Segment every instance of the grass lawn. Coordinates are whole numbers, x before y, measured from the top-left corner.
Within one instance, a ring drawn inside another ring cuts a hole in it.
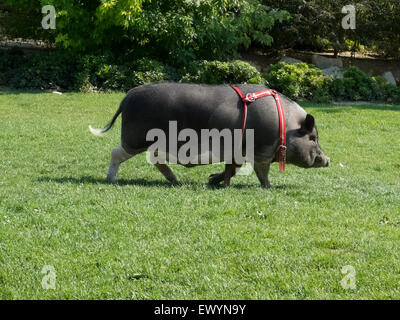
[[[343,299],[400,298],[400,106],[382,105],[335,106],[303,103],[304,108],[316,117],[321,147],[331,159],[331,167],[322,169],[303,169],[288,165],[286,173],[279,173],[278,164],[273,165],[270,175],[272,190],[261,189],[255,175],[234,177],[230,188],[210,188],[207,184],[208,175],[222,169],[222,164],[189,169],[175,165],[173,169],[181,183],[171,186],[155,168],[146,162],[144,153],[121,165],[118,185],[108,185],[105,180],[111,149],[119,145],[120,122],[102,139],[89,134],[88,124],[102,128],[111,118],[125,94],[79,94],[26,93],[2,91],[0,97],[0,299],[137,299]],[[55,290],[42,288],[42,268],[47,265],[53,266],[56,273]],[[356,289],[344,289],[340,281],[346,276],[341,271],[346,264],[354,267]]]

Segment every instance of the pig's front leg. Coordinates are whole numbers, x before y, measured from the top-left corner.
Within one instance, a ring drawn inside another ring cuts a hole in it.
[[[224,182],[224,186],[227,187],[230,185],[230,181],[232,177],[236,174],[237,169],[241,167],[240,166],[233,164],[226,164],[225,167]]]
[[[226,187],[230,185],[230,181],[232,177],[236,174],[236,172],[240,169],[241,165],[231,164],[227,164],[226,163],[224,172],[212,174],[209,178],[209,184],[212,185],[216,185],[223,181],[224,181],[224,186]]]
[[[254,169],[258,179],[259,179],[262,188],[269,188],[271,187],[270,183],[268,179],[268,175],[270,166],[270,162],[255,162],[253,166]]]

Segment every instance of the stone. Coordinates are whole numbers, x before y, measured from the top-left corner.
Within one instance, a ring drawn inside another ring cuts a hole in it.
[[[289,64],[302,63],[303,61],[287,56],[283,57],[279,62],[284,62]]]
[[[383,74],[383,76],[386,80],[388,84],[397,85],[396,81],[392,73],[393,72],[388,71]]]
[[[344,79],[342,78],[344,77],[342,69],[336,66],[334,66],[324,69],[322,69],[324,75],[328,76],[332,76],[334,78]]]
[[[325,69],[336,66],[336,67],[343,68],[343,62],[341,58],[332,58],[314,54],[313,56],[312,54],[312,63],[316,66],[321,69]]]

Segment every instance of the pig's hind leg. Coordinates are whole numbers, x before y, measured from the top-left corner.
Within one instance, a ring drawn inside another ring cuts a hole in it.
[[[137,154],[138,153],[131,154],[127,153],[123,148],[121,145],[111,151],[111,158],[107,176],[107,181],[111,183],[115,183],[116,181],[116,177],[120,164],[125,161]]]
[[[168,165],[164,164],[157,163],[153,165],[161,172],[168,181],[173,182],[177,182],[177,178],[176,177],[173,173],[171,169],[170,169]]]

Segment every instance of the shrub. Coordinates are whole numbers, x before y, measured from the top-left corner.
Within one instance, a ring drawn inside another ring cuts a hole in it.
[[[226,83],[230,84],[239,83],[264,83],[265,81],[256,69],[256,68],[245,62],[238,60],[232,62],[210,61],[204,61],[190,64],[188,68],[184,69],[188,72],[182,79],[183,82],[193,82],[211,84],[215,84]]]
[[[372,77],[372,79],[378,86],[382,91],[387,83],[387,81],[385,77],[381,76],[374,76],[376,77]]]
[[[398,87],[392,84],[386,84],[383,88],[383,96],[386,102],[391,103],[400,103],[400,87]]]
[[[340,99],[344,97],[346,93],[345,85],[343,79],[335,78],[334,78],[331,83],[330,90],[331,95],[333,99]]]
[[[211,61],[193,62],[180,70],[153,59],[143,58],[126,62],[119,62],[112,56],[108,54],[98,55],[80,55],[64,52],[42,52],[26,55],[19,51],[0,52],[0,84],[16,88],[53,89],[58,88],[68,90],[90,91],[97,90],[121,90],[126,91],[137,86],[156,81],[186,81],[215,84],[222,83],[264,83],[265,81],[257,70],[247,63],[238,60],[231,62]]]
[[[127,91],[134,87],[152,82],[163,81],[175,81],[214,84],[232,84],[239,83],[266,84],[295,100],[301,98],[317,102],[325,102],[332,99],[367,100],[383,99],[390,103],[400,103],[400,88],[386,83],[386,79],[380,76],[370,77],[359,69],[354,66],[345,71],[343,79],[335,79],[330,76],[323,76],[322,71],[314,66],[303,63],[294,64],[280,63],[271,66],[271,71],[267,74],[258,72],[254,67],[247,63],[239,60],[229,62],[219,61],[195,61],[180,69],[164,64],[156,59],[143,58],[130,61],[119,61],[109,54],[97,55],[77,55],[67,51],[38,52],[24,55],[22,51],[14,50],[0,52],[0,85],[21,89],[59,89],[84,91],[105,90],[118,90]]]
[[[57,51],[52,53],[46,52],[41,52],[24,55],[21,51],[15,50],[0,52],[0,82],[13,88],[46,89],[64,88],[66,89],[71,88],[75,80],[75,76],[78,69],[78,64],[76,60],[71,54]]]
[[[163,64],[159,61],[152,59],[146,58],[142,58],[134,62],[130,68],[130,73],[128,76],[128,82],[127,80],[128,87],[127,89],[152,82],[163,81],[178,81],[181,77],[179,73],[175,68],[168,65]]]
[[[56,89],[85,91],[102,90],[121,90],[126,91],[134,87],[151,82],[168,80],[177,81],[182,77],[176,69],[170,66],[164,65],[158,61],[145,58],[126,63],[116,64],[114,58],[109,55],[86,55],[82,56],[63,51],[47,52],[40,52],[29,54],[24,54],[20,51],[16,50],[0,52],[0,85],[5,85],[13,88],[24,89]]]
[[[312,65],[309,65],[305,63],[289,64],[282,62],[272,65],[271,66],[271,71],[265,77],[271,87],[281,92],[291,98],[295,100],[302,98],[318,102],[328,101],[331,97],[329,87],[332,81],[330,78],[324,77],[322,71]]]
[[[381,98],[382,96],[378,83],[358,68],[354,66],[352,66],[344,72],[344,79],[335,79],[331,87],[331,93],[335,98],[339,98],[353,100],[357,101],[360,100],[366,100],[368,101]]]

